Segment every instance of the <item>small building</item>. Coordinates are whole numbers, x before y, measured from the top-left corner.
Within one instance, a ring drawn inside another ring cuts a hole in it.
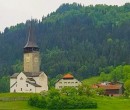
[[[73,87],[77,88],[80,84],[81,86],[81,82],[74,78],[74,76],[70,74],[67,74],[63,76],[64,77],[60,79],[56,82],[55,87],[57,89],[62,89],[64,87]]]
[[[48,78],[46,74],[42,71],[40,71],[40,55],[39,48],[36,43],[34,39],[35,39],[33,34],[32,25],[33,24],[31,24],[28,37],[28,40],[24,48],[24,59],[23,57],[24,64],[24,68],[23,72],[18,73],[14,73],[10,78],[10,92],[27,92],[38,93],[43,91],[47,91],[48,89]]]
[[[123,84],[118,83],[104,82],[99,84],[95,84],[94,83],[93,88],[99,88],[104,89],[104,94],[108,96],[119,96],[123,94]]]

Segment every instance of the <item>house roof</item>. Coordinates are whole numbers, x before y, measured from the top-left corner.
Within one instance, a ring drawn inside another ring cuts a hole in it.
[[[15,73],[10,77],[12,78],[16,78],[20,73]]]
[[[122,84],[105,84],[107,85],[100,84],[97,84],[93,85],[93,88],[102,88],[106,90],[111,90],[120,89],[122,86]]]
[[[30,81],[25,81],[28,83],[36,87],[41,87],[41,86],[35,83],[29,82]]]
[[[64,75],[63,78],[64,79],[73,79],[74,77],[74,76],[68,73],[69,74]]]

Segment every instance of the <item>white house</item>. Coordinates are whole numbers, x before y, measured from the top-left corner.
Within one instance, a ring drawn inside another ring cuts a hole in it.
[[[74,78],[74,76],[70,74],[67,74],[63,76],[64,77],[60,79],[56,82],[55,87],[57,89],[62,89],[64,87],[73,87],[77,88],[80,84],[81,86],[81,82]]]
[[[29,92],[38,93],[43,91],[47,91],[48,89],[48,78],[46,74],[44,72],[40,71],[40,64],[41,60],[40,62],[39,48],[36,43],[34,39],[33,30],[32,31],[32,26],[30,26],[29,34],[27,43],[24,48],[24,71],[20,73],[14,73],[10,78],[10,92]]]

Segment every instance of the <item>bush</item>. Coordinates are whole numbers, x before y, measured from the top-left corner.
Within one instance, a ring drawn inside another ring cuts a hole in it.
[[[53,96],[53,98],[49,96],[45,97],[39,97],[35,98],[37,97],[32,98],[32,96],[29,100],[29,104],[32,106],[35,106],[40,108],[55,109],[82,109],[93,108],[97,108],[97,103],[95,102],[91,99],[86,96],[69,96],[62,95],[58,96]]]
[[[28,101],[29,105],[34,106],[36,106],[38,102],[38,96],[33,96],[35,97],[30,97]]]
[[[46,108],[47,104],[46,98],[44,97],[40,97],[39,96],[38,101],[36,105],[36,107],[42,108]]]
[[[28,101],[29,105],[34,106],[40,108],[46,108],[47,102],[45,97],[41,96],[33,96],[35,97],[31,97]]]
[[[125,89],[125,96],[130,97],[130,79],[126,81],[124,85]]]

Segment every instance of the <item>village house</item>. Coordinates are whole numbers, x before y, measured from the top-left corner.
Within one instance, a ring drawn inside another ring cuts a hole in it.
[[[81,82],[79,81],[75,78],[74,77],[73,75],[68,73],[68,74],[65,75],[60,79],[56,82],[55,87],[57,89],[62,89],[64,87],[74,87],[77,88],[80,84],[81,86]]]
[[[40,58],[39,47],[37,45],[35,41],[34,34],[33,36],[32,22],[30,28],[28,38],[28,40],[24,48],[24,71],[19,73],[14,73],[10,78],[10,92],[26,92],[39,93],[43,91],[47,91],[48,89],[48,78],[46,74],[42,71],[40,71],[40,61],[41,63]]]
[[[104,94],[108,96],[119,96],[123,94],[123,84],[119,83],[105,82],[99,84],[95,84],[94,83],[93,88],[100,88],[104,90]]]

